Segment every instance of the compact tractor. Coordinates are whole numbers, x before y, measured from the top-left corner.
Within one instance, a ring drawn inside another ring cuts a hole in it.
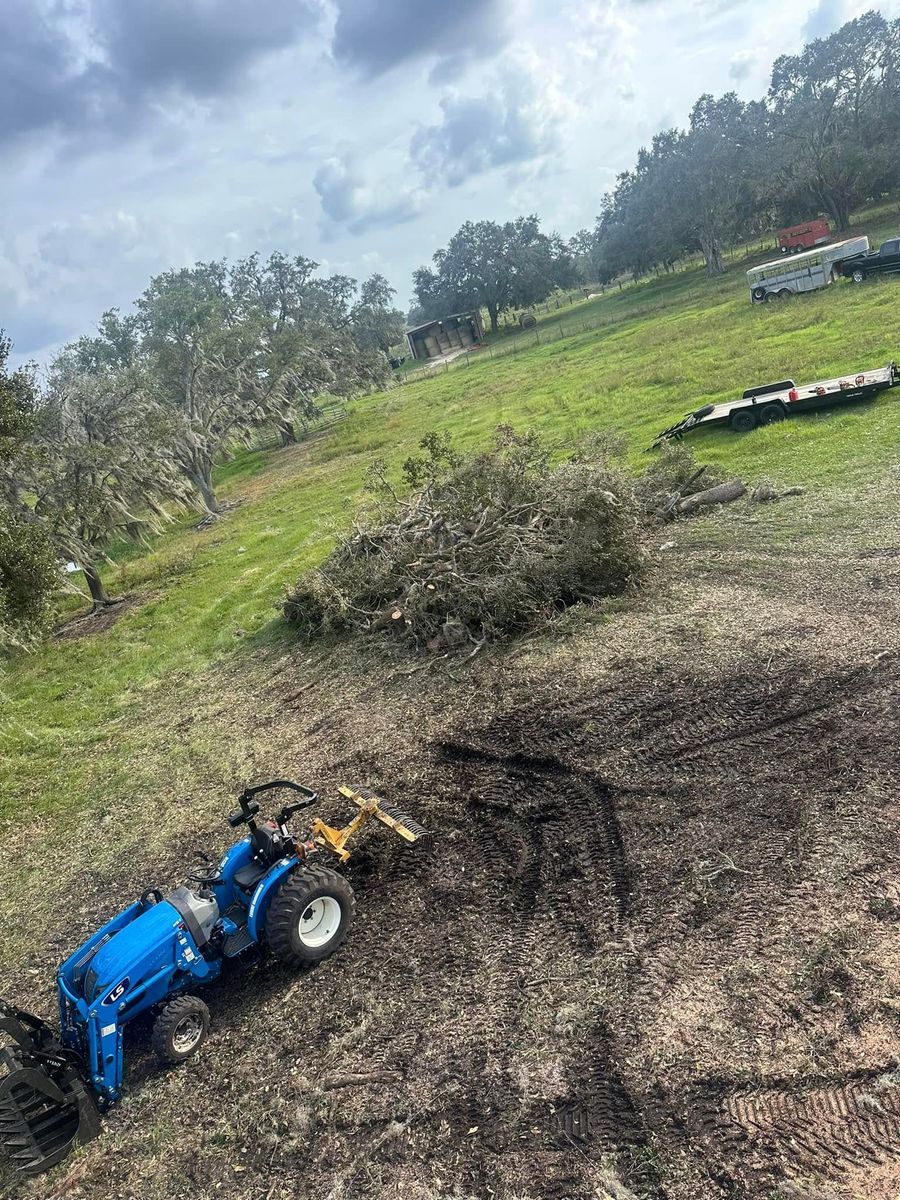
[[[366,791],[340,790],[359,810],[347,826],[336,828],[315,817],[306,831],[294,836],[287,826],[292,815],[317,801],[315,791],[284,779],[245,789],[228,823],[248,830],[216,863],[203,850],[196,853],[203,866],[167,895],[152,887],[95,933],[62,964],[57,975],[60,1029],[58,1033],[41,1019],[0,1001],[0,1027],[12,1042],[0,1052],[0,1144],[20,1173],[35,1175],[59,1162],[75,1146],[99,1134],[99,1115],[120,1098],[123,1082],[123,1028],[136,1016],[155,1009],[151,1044],[163,1062],[181,1063],[196,1052],[207,1036],[210,1011],[194,990],[220,976],[226,963],[270,953],[281,962],[298,968],[321,962],[335,951],[347,934],[356,903],[347,878],[321,861],[330,855],[344,863],[351,856],[346,843],[373,816],[411,843],[431,840],[428,832],[396,807]],[[298,793],[302,799],[284,806],[274,820],[256,822],[260,807],[254,797],[278,788]]]

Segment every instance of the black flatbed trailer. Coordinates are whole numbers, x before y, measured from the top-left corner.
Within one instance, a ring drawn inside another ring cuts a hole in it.
[[[708,404],[688,414],[681,420],[658,435],[651,445],[655,447],[668,440],[681,440],[685,434],[699,428],[725,424],[734,432],[748,432],[757,426],[775,423],[795,414],[822,408],[838,403],[850,403],[870,399],[878,393],[900,384],[900,371],[894,361],[884,367],[800,386],[789,380],[748,389],[739,400],[717,404]]]

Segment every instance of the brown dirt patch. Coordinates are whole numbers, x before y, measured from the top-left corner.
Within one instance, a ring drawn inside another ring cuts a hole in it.
[[[94,636],[112,627],[126,612],[147,602],[152,596],[148,593],[134,593],[121,598],[117,598],[112,605],[74,617],[55,630],[55,638],[62,640],[70,640]]]

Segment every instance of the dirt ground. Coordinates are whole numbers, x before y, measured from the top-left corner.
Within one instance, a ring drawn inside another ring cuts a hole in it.
[[[274,764],[322,787],[367,781],[435,832],[434,849],[421,854],[384,831],[372,832],[348,867],[359,905],[351,936],[333,959],[299,978],[270,964],[248,970],[209,991],[213,1033],[203,1051],[183,1068],[162,1070],[149,1058],[146,1027],[131,1031],[126,1099],[106,1119],[103,1136],[53,1174],[15,1189],[22,1197],[275,1199],[302,1196],[340,1200],[726,1200],[897,1200],[900,1190],[900,877],[898,869],[900,529],[885,523],[828,547],[730,550],[727,514],[709,536],[677,534],[666,584],[654,599],[601,619],[576,621],[556,638],[446,674],[444,666],[356,677],[336,658],[328,687],[305,693],[308,659],[281,665],[264,699],[235,706],[234,718],[258,734]],[[146,866],[130,855],[111,876],[71,881],[80,903],[43,934],[40,961],[22,962],[3,987],[21,1001],[41,978],[38,1008],[47,1004],[46,970],[103,912],[146,884]],[[174,877],[193,844],[224,845],[226,833],[208,812],[158,859],[159,878]]]

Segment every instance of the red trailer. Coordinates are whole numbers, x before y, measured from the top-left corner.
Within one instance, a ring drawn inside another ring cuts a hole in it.
[[[831,235],[829,223],[826,218],[817,218],[811,221],[781,230],[778,234],[778,245],[782,253],[797,253],[809,250],[828,241]]]

